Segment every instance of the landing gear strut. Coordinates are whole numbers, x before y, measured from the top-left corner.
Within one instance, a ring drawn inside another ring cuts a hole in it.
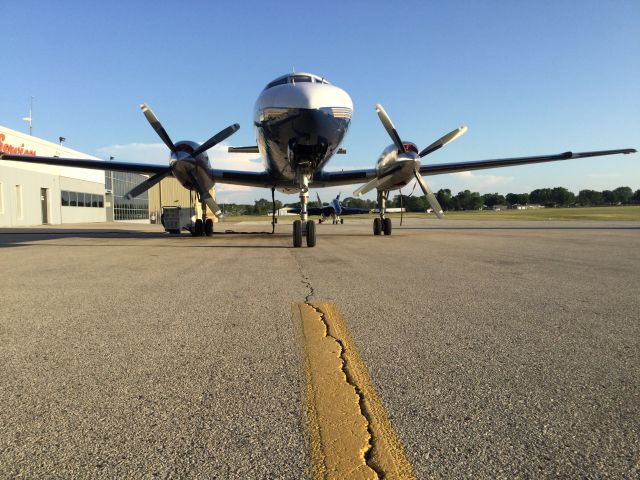
[[[303,235],[306,236],[306,242],[308,247],[314,247],[316,244],[316,231],[314,221],[308,221],[308,198],[310,174],[308,173],[298,173],[298,182],[300,190],[300,202],[301,206],[300,213],[300,220],[295,220],[293,224],[293,245],[296,249],[302,246],[302,239]]]
[[[389,192],[380,190],[377,197],[378,207],[379,213],[379,217],[374,219],[373,224],[373,231],[374,235],[380,235],[384,232],[384,235],[391,235],[392,231],[392,223],[390,218],[386,218],[386,201],[387,201]]]
[[[207,217],[206,211],[207,205],[206,203],[201,201],[202,213],[202,219],[196,219],[193,230],[191,232],[193,236],[201,236],[205,235],[208,236],[212,236],[214,231],[214,224],[212,219]]]

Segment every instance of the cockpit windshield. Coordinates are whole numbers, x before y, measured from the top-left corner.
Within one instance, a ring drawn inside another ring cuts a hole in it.
[[[292,83],[305,82],[312,82],[312,78],[310,76],[306,75],[294,75],[290,77]]]
[[[265,88],[265,90],[269,89],[273,87],[290,83],[294,84],[297,83],[314,83],[329,84],[329,82],[323,78],[314,75],[308,74],[291,74],[280,77],[273,81],[268,84]]]

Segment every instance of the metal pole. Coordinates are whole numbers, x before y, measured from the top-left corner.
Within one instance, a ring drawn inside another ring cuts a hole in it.
[[[32,96],[30,96],[30,112],[29,119],[30,117],[29,124],[29,134],[31,137],[32,133],[32,117],[33,119],[32,112],[33,101],[34,97]]]

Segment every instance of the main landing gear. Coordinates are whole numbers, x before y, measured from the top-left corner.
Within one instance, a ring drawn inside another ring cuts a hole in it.
[[[307,208],[308,204],[308,196],[310,175],[306,173],[300,173],[298,182],[300,186],[300,201],[301,205],[300,214],[300,219],[293,222],[293,245],[296,249],[302,247],[303,237],[306,237],[306,241],[307,247],[314,247],[316,244],[316,225],[312,220],[308,220],[308,212]]]
[[[205,202],[201,202],[202,212],[202,218],[195,221],[194,227],[191,231],[191,236],[212,236],[214,232],[214,224],[212,218],[207,218],[206,214],[206,210],[207,206]]]
[[[379,217],[374,219],[373,224],[373,231],[374,235],[378,236],[384,233],[384,235],[391,235],[392,231],[392,224],[391,219],[385,217],[386,207],[386,203],[388,196],[389,191],[378,191],[378,203]]]

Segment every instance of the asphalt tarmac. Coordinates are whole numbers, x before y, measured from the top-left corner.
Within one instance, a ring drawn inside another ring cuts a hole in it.
[[[291,249],[290,225],[280,224],[275,235],[216,234],[213,238],[170,237],[153,225],[101,224],[0,230],[0,477],[112,478],[117,477],[262,478],[309,478],[310,456],[304,404],[305,378],[291,308],[298,302],[334,303],[342,315],[418,478],[603,478],[637,478],[640,473],[640,222],[506,222],[409,219],[389,237],[373,237],[370,220],[345,218],[345,225],[319,224],[317,247]],[[268,222],[217,226],[238,231],[271,230]]]

